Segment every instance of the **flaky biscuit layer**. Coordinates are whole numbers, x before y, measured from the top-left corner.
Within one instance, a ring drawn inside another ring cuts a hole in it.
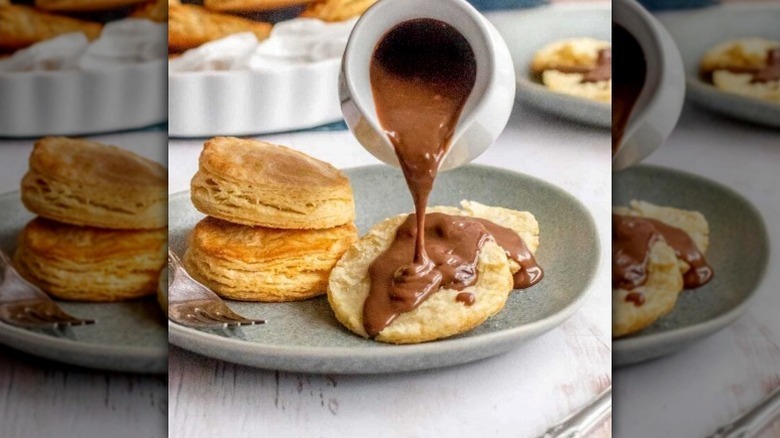
[[[20,235],[14,261],[21,275],[53,296],[65,300],[107,302],[131,299],[154,294],[158,284],[159,274],[165,262],[165,251],[167,240],[167,229],[135,231],[110,230],[69,225],[42,218],[37,218],[28,224]]]
[[[324,229],[351,223],[355,216],[353,193],[348,178],[339,170],[328,164],[291,149],[255,140],[249,140],[227,137],[219,137],[207,141],[201,154],[199,169],[191,183],[191,198],[196,208],[205,214],[235,223],[284,229]]]
[[[22,201],[29,210],[41,216],[71,224],[116,229],[155,229],[167,226],[167,173],[164,166],[120,148],[85,140],[60,137],[47,137],[36,142],[29,161],[30,167],[21,184]]]
[[[197,224],[190,235],[188,248],[183,262],[191,275],[225,298],[247,301],[266,301],[270,302],[302,300],[325,293],[330,272],[343,253],[358,239],[357,230],[353,224],[322,230],[283,230],[234,224],[211,217],[207,217]]]

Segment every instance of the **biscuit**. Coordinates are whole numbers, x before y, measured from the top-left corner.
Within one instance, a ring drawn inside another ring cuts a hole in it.
[[[704,216],[699,211],[689,211],[671,207],[664,207],[655,205],[643,201],[631,200],[629,210],[622,210],[624,215],[639,216],[657,220],[685,231],[692,239],[701,253],[705,254],[709,245],[709,226]],[[680,268],[683,273],[688,271],[690,267],[685,261],[679,260]]]
[[[37,11],[31,7],[16,5],[0,5],[0,50],[5,49],[15,50],[27,47],[36,43],[53,38],[59,35],[72,32],[80,32],[86,35],[89,39],[93,40],[99,37],[102,28],[102,24],[67,17],[63,17]]]
[[[228,137],[217,137],[206,142],[199,161],[199,169],[191,183],[192,202],[198,210],[208,215],[239,224],[285,229],[326,229],[353,222],[355,215],[354,199],[349,180],[343,173],[329,164],[315,159],[295,150],[261,141]]]
[[[567,39],[554,42],[545,46],[536,53],[532,61],[531,69],[533,73],[540,76],[543,84],[553,91],[607,103],[611,101],[611,79],[593,82],[583,82],[584,74],[567,70],[584,68],[591,69],[597,67],[599,56],[599,51],[610,48],[611,44],[607,41],[584,37]]]
[[[652,324],[660,318],[673,310],[679,295],[683,288],[683,279],[674,250],[664,242],[659,240],[651,247],[647,270],[647,280],[644,284],[632,291],[621,289],[613,289],[612,296],[612,336],[616,338],[640,331]],[[645,300],[643,304],[638,306],[625,298],[632,292],[640,294]]]
[[[399,315],[391,324],[379,333],[375,339],[379,341],[398,344],[419,343],[451,336],[471,330],[502,309],[513,286],[512,273],[520,268],[512,261],[507,260],[506,253],[492,239],[485,243],[479,255],[477,283],[460,291],[442,289],[432,295],[415,310]],[[363,305],[370,290],[369,265],[389,247],[399,226],[403,223],[408,215],[400,215],[386,220],[376,225],[342,257],[331,274],[328,287],[328,300],[339,322],[356,334],[367,337],[363,322]],[[530,213],[489,206],[469,201],[461,201],[462,209],[451,207],[432,207],[426,211],[483,218],[515,231],[521,236],[530,250],[535,252],[539,244],[539,228],[535,218]],[[460,292],[471,292],[477,297],[473,306],[465,306],[455,300]]]
[[[137,6],[130,15],[130,17],[137,18],[143,18],[157,22],[167,22],[168,18],[168,1],[164,0],[152,0]]]
[[[673,249],[662,240],[655,243],[651,249],[647,269],[647,282],[632,291],[621,289],[613,289],[613,337],[620,337],[642,330],[673,310],[680,292],[684,289],[683,274],[691,268],[685,261],[678,259]],[[699,212],[659,206],[643,201],[632,200],[629,207],[614,207],[614,213],[626,216],[638,216],[657,220],[685,231],[691,238],[701,253],[705,253],[709,245],[709,226],[703,215]],[[627,295],[632,292],[639,293],[645,300],[644,304],[637,306],[631,301],[626,300]]]
[[[35,6],[40,9],[50,11],[74,11],[78,12],[106,10],[113,9],[136,4],[142,3],[146,0],[35,0]]]
[[[344,21],[361,15],[378,0],[323,0],[312,3],[301,13],[300,17],[316,18],[328,22]]]
[[[63,300],[107,302],[131,299],[154,294],[157,287],[159,274],[165,262],[165,251],[167,236],[167,229],[132,231],[109,230],[69,225],[42,218],[36,218],[25,227],[20,236],[14,260],[18,270],[22,276],[53,296]]]
[[[204,0],[204,5],[207,9],[217,11],[243,11],[247,12],[258,11],[264,11],[294,6],[308,4],[315,0]]]
[[[234,33],[251,32],[260,40],[267,39],[272,29],[272,24],[247,19],[227,14],[210,11],[200,6],[189,4],[179,4],[171,3],[168,10],[169,17],[168,28],[169,52],[175,52],[182,51],[197,47],[204,43],[218,39]]]
[[[29,161],[31,167],[21,181],[22,201],[29,210],[41,216],[71,224],[116,229],[152,229],[165,227],[167,223],[167,173],[164,166],[120,148],[85,140],[60,137],[47,137],[36,142]]]
[[[714,47],[705,53],[700,63],[700,69],[704,76],[711,80],[714,86],[723,91],[740,95],[751,98],[780,102],[780,80],[754,81],[754,72],[767,66],[770,51],[780,49],[780,41],[758,38],[746,38],[724,42]]]
[[[561,68],[594,68],[597,64],[600,49],[608,49],[612,46],[608,41],[604,41],[586,37],[581,38],[573,38],[560,40],[549,44],[537,51],[532,60],[531,68],[534,73],[540,74],[546,70],[553,70]]]
[[[542,73],[542,80],[543,84],[553,91],[584,98],[608,103],[611,102],[611,94],[612,80],[593,82],[582,82],[583,74],[579,73],[566,73],[555,70],[547,70]]]
[[[343,253],[357,240],[357,230],[353,224],[322,230],[283,230],[234,224],[208,216],[197,224],[190,235],[189,243],[183,262],[190,275],[223,297],[236,300],[277,302],[303,300],[325,293],[330,272]]]
[[[768,51],[772,49],[780,47],[780,41],[776,41],[762,38],[746,38],[735,40],[727,41],[717,45],[706,52],[702,58],[700,64],[701,71],[707,73],[723,69],[756,69],[764,67],[766,64]]]

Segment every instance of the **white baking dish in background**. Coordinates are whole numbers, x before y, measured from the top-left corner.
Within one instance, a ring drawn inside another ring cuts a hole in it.
[[[41,71],[0,74],[0,137],[31,137],[49,135],[85,135],[138,128],[166,122],[167,116],[167,97],[165,79],[167,68],[167,60],[162,59],[142,63],[122,66],[110,69],[89,71]]]
[[[305,129],[342,120],[338,92],[338,80],[341,58],[334,58],[308,64],[290,65],[262,71],[235,70],[221,71],[173,72],[169,74],[169,136],[174,137],[202,137],[224,135],[251,135]]]

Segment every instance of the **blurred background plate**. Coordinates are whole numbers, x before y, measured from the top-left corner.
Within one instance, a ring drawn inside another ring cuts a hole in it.
[[[57,332],[19,328],[0,322],[0,342],[12,348],[40,357],[69,364],[111,371],[158,374],[167,373],[168,340],[165,322],[167,319],[154,296],[146,299],[117,303],[85,303],[57,302],[64,310],[78,317],[96,319],[97,323],[93,325],[74,327]],[[35,216],[24,208],[18,191],[0,196],[0,247],[11,256],[15,250],[17,237],[22,229]]]
[[[550,91],[530,71],[531,62],[536,51],[547,44],[561,39],[573,37],[590,37],[610,41],[612,21],[611,7],[609,3],[597,3],[593,4],[571,4],[555,5],[527,10],[492,12],[486,16],[494,24],[507,43],[514,62],[517,78],[517,97],[519,102],[558,116],[584,123],[604,127],[611,127],[611,105],[604,103]]]
[[[701,212],[709,223],[710,230],[708,251],[705,255],[714,271],[714,278],[703,287],[682,292],[673,311],[649,327],[633,335],[613,340],[613,364],[626,365],[653,359],[676,352],[729,325],[744,313],[762,280],[768,261],[768,237],[762,217],[752,204],[733,190],[701,177],[661,167],[641,165],[613,174],[613,206],[625,206],[632,200],[643,200],[654,204]]]
[[[753,37],[761,37],[780,40],[780,5],[765,2],[760,4],[744,5],[727,5],[700,10],[659,13],[657,17],[669,32],[680,50],[686,72],[687,96],[692,102],[716,112],[746,121],[780,128],[780,103],[760,100],[720,91],[710,83],[703,80],[699,74],[699,62],[706,51],[719,43],[738,38]]]

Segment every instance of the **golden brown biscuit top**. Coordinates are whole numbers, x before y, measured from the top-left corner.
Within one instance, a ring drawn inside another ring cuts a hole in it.
[[[30,157],[30,170],[54,178],[91,185],[119,186],[124,187],[153,187],[165,190],[167,186],[167,173],[165,168],[160,164],[118,147],[85,140],[60,137],[47,137],[37,141]]]
[[[146,253],[150,251],[162,251],[167,239],[167,230],[164,228],[152,230],[112,230],[78,226],[66,224],[40,217],[38,217],[26,225],[20,238],[24,241],[24,245],[32,252],[54,258],[63,258],[75,261],[101,259],[131,253]]]
[[[260,141],[230,137],[217,137],[206,142],[200,157],[201,168],[211,173],[227,178],[262,185],[284,186],[299,189],[335,188],[349,185],[349,180],[343,173],[331,165],[289,148]]]
[[[345,239],[357,240],[357,230],[353,223],[325,230],[281,230],[262,227],[253,227],[236,224],[211,217],[207,217],[196,225],[191,236],[192,244],[213,256],[226,259],[255,260],[269,260],[279,258],[287,258],[324,251],[329,251],[334,245],[339,244]]]

